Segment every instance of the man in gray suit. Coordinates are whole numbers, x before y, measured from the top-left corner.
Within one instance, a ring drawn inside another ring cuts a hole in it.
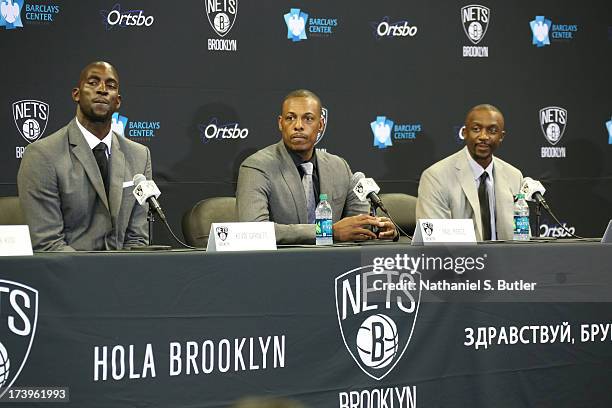
[[[519,192],[523,177],[520,171],[511,165],[492,155],[505,138],[503,115],[495,106],[483,104],[473,107],[467,114],[462,132],[466,147],[458,152],[434,164],[423,172],[420,180],[416,213],[417,219],[460,219],[473,218],[477,240],[510,240],[513,235],[513,211],[514,195]]]
[[[137,204],[132,194],[132,177],[139,173],[151,178],[151,162],[149,149],[111,132],[111,116],[120,108],[119,79],[116,69],[106,62],[93,62],[82,70],[77,86],[72,91],[72,98],[77,105],[76,116],[68,125],[53,134],[30,145],[25,151],[18,174],[18,185],[20,201],[30,229],[32,243],[35,250],[67,251],[81,250],[109,250],[146,245],[148,236],[145,209]]]
[[[369,205],[359,200],[352,190],[351,182],[352,172],[344,159],[322,151],[315,152],[316,139],[323,126],[320,98],[308,90],[296,90],[286,96],[282,104],[282,112],[278,119],[278,126],[282,136],[282,140],[257,152],[244,160],[240,167],[236,195],[239,221],[275,221],[276,240],[280,244],[314,244],[315,238],[314,209],[318,203],[320,193],[325,193],[332,208],[334,241],[347,241],[373,239],[378,236],[366,227],[375,226],[380,228],[378,238],[389,239],[397,235],[393,225],[387,218],[368,216]]]

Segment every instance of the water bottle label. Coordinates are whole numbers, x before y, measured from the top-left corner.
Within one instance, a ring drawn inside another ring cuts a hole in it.
[[[529,217],[525,216],[515,216],[514,219],[514,233],[517,234],[523,234],[528,235],[529,233]]]
[[[332,224],[332,220],[330,219],[317,219],[316,222],[316,236],[320,238],[323,237],[332,237],[333,235]]]

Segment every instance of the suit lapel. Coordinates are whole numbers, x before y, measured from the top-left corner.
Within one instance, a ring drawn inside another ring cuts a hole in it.
[[[457,171],[458,180],[467,199],[472,208],[474,216],[474,220],[476,227],[476,232],[477,238],[482,236],[482,225],[478,195],[475,184],[473,173],[467,158],[465,149],[462,149],[459,153],[455,164]]]
[[[326,154],[320,153],[322,154],[317,154],[317,161],[319,177],[320,193],[327,194],[327,199],[330,204],[333,202],[334,198],[333,194],[334,192],[333,184],[332,180],[334,179],[333,174],[330,173],[331,168],[328,163]]]
[[[125,171],[125,157],[123,153],[117,136],[113,133],[112,138],[113,138],[111,150],[110,163],[110,170],[109,174],[110,180],[110,187],[109,198],[111,215],[115,217],[118,215],[122,200],[124,175]]]
[[[288,187],[293,199],[300,224],[308,224],[307,213],[307,207],[305,194],[299,173],[282,140],[277,145],[277,150],[280,157],[279,166],[279,170]]]
[[[73,119],[68,126],[68,137],[72,152],[85,170],[90,182],[106,208],[109,209],[109,205],[105,190],[103,181],[96,161],[90,148],[76,123],[76,119]]]

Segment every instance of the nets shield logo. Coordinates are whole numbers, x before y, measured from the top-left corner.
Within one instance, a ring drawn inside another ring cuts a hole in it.
[[[321,141],[324,136],[328,121],[328,112],[327,108],[323,107],[321,109],[321,118],[323,123],[322,128],[318,134],[317,135],[315,143],[315,146]]]
[[[351,356],[364,373],[377,380],[381,380],[393,370],[403,356],[411,339],[418,312],[421,296],[420,284],[421,278],[420,272],[414,271],[409,272],[383,269],[370,265],[351,270],[335,278],[336,309],[339,325],[343,341]]]
[[[476,45],[483,39],[486,34],[490,19],[490,9],[480,5],[469,5],[461,8],[461,17],[465,34],[472,43]]]
[[[429,236],[431,236],[433,233],[433,224],[429,222],[423,222],[422,225],[424,232]]]
[[[220,241],[224,241],[227,239],[229,232],[229,228],[226,226],[218,226],[220,227],[216,227],[216,233],[218,238],[222,240]]]
[[[43,134],[46,128],[49,114],[49,105],[44,102],[36,100],[23,100],[12,103],[12,108],[14,121],[17,128],[24,139],[29,143],[31,143],[39,139]]]
[[[561,107],[552,106],[541,109],[539,113],[541,128],[544,136],[551,145],[555,145],[562,139],[567,123],[567,110]]]
[[[205,0],[205,7],[208,20],[211,26],[219,36],[224,37],[232,28],[236,19],[237,14],[238,0],[228,0],[224,1],[210,0]]]
[[[9,390],[20,374],[28,358],[35,334],[38,314],[38,291],[20,283],[0,279],[0,324],[2,328],[0,332],[0,399]]]

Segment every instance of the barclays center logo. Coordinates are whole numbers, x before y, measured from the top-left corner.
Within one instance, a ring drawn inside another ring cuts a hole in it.
[[[0,399],[8,391],[18,378],[26,363],[34,340],[37,325],[38,311],[38,291],[28,286],[16,282],[5,280],[0,280],[0,323],[3,327],[0,331]]]
[[[386,116],[377,116],[375,120],[370,123],[370,127],[374,139],[373,146],[379,149],[384,149],[392,146],[394,142],[405,142],[415,140],[422,130],[422,125],[419,123],[412,123],[398,124]]]
[[[421,273],[417,271],[404,272],[387,270],[376,270],[373,264],[351,270],[335,278],[336,310],[342,339],[349,353],[361,370],[373,379],[380,380],[390,373],[399,362],[406,351],[410,342],[416,322],[421,296]]]
[[[226,0],[222,1],[216,0],[204,0],[205,6],[205,12],[209,23],[214,32],[221,38],[208,38],[208,50],[215,51],[237,51],[237,40],[224,38],[233,28],[237,18],[238,10],[238,0]]]
[[[287,38],[293,42],[299,42],[308,39],[309,36],[316,37],[328,37],[334,34],[338,24],[338,18],[333,18],[309,17],[308,13],[298,8],[293,8],[287,13],[283,15],[287,30]]]
[[[118,112],[116,112],[112,115],[111,122],[111,127],[112,131],[119,135],[138,142],[147,142],[156,137],[156,132],[160,130],[161,126],[159,121],[130,121],[127,117],[122,115]]]
[[[48,103],[36,100],[20,100],[12,104],[12,110],[14,122],[20,134],[28,143],[32,143],[42,137],[46,129],[49,116],[49,105]]]
[[[556,106],[551,106],[540,109],[539,113],[539,117],[541,129],[545,138],[552,147],[541,147],[541,158],[562,158],[566,157],[566,148],[556,146],[560,141],[564,135],[567,124],[568,113],[566,109]]]
[[[107,31],[111,30],[116,27],[124,28],[137,27],[148,27],[152,26],[155,20],[153,16],[149,15],[146,15],[142,9],[124,10],[121,9],[121,5],[117,3],[109,10],[101,10],[100,15],[102,16],[103,22]]]
[[[4,26],[6,30],[10,30],[18,28],[23,28],[23,23],[24,19],[28,24],[49,24],[53,22],[56,16],[60,11],[60,6],[55,4],[28,3],[24,3],[24,0],[0,0],[0,27]]]
[[[560,42],[573,40],[575,35],[578,31],[578,25],[574,24],[555,24],[549,19],[544,16],[536,16],[535,19],[530,22],[530,27],[532,31],[532,44],[539,48],[546,46],[551,45],[551,40]]]
[[[491,18],[491,10],[487,7],[480,5],[469,5],[461,8],[461,20],[464,32],[469,41],[474,45],[470,46],[463,46],[463,57],[488,57],[488,46],[483,46],[479,45],[486,35]]]

